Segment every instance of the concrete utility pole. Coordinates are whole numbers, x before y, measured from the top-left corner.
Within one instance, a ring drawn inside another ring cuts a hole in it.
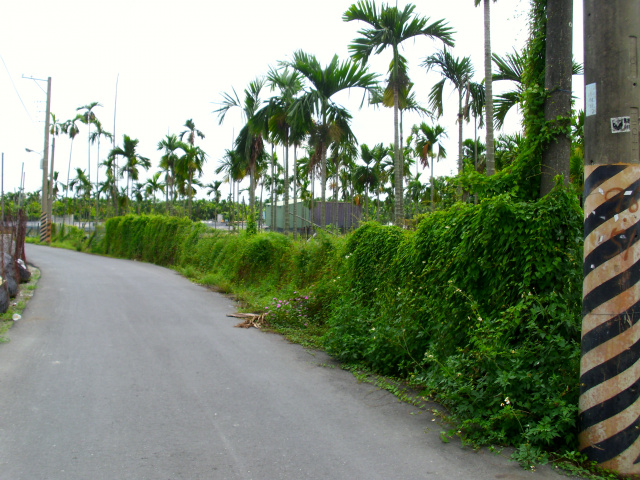
[[[50,243],[51,231],[50,219],[48,212],[49,185],[48,176],[49,171],[48,168],[49,142],[51,91],[51,77],[48,77],[47,84],[47,93],[46,110],[45,129],[43,159],[43,173],[41,209],[40,228],[40,241],[43,243]]]
[[[580,450],[603,466],[625,475],[640,474],[640,321],[640,140],[638,127],[640,100],[639,72],[638,68],[640,24],[640,0],[584,0],[585,104],[584,266],[580,414]]]

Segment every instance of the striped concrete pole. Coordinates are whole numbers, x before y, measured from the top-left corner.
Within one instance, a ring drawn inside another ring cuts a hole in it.
[[[640,0],[584,0],[585,84],[585,146],[583,304],[580,413],[580,450],[602,466],[625,475],[640,474],[640,321],[640,133],[638,129],[640,94],[638,65],[640,24]]]
[[[50,228],[48,212],[49,183],[48,174],[49,140],[51,93],[51,77],[48,77],[47,84],[47,98],[46,102],[44,142],[43,158],[43,162],[42,166],[43,170],[43,175],[41,201],[40,241],[43,242],[50,243]]]

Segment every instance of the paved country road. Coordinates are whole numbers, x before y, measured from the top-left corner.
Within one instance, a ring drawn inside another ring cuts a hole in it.
[[[475,453],[454,441],[445,445],[439,439],[440,428],[428,412],[398,402],[392,395],[356,380],[320,352],[308,352],[276,335],[233,327],[239,320],[225,316],[234,310],[233,301],[194,284],[170,270],[153,265],[28,245],[26,258],[43,272],[37,289],[21,319],[9,333],[10,342],[0,345],[0,480],[38,480],[311,479],[561,479],[549,466],[530,473],[504,458],[487,452]]]

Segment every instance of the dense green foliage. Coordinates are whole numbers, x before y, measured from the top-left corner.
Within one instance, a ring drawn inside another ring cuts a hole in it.
[[[482,201],[479,205],[463,204],[424,217],[415,232],[369,222],[344,239],[324,234],[308,242],[294,242],[288,237],[276,233],[234,234],[207,229],[203,225],[166,217],[127,216],[108,220],[103,244],[105,253],[173,266],[207,284],[213,284],[242,296],[254,311],[268,313],[267,320],[273,326],[286,332],[311,330],[316,336],[322,334],[322,346],[337,359],[408,380],[448,407],[467,439],[476,442],[520,445],[522,449],[575,449],[577,410],[581,283],[582,227],[581,212],[575,196],[560,188],[538,202],[516,202],[506,194]]]
[[[423,219],[415,233],[369,224],[356,231],[349,239],[345,254],[348,258],[342,296],[334,305],[325,344],[330,353],[347,362],[362,362],[382,373],[411,378],[416,385],[425,385],[429,394],[449,407],[470,440],[542,447],[574,447],[577,417],[581,285],[582,225],[580,208],[573,196],[561,190],[535,203],[514,202],[507,196],[499,196],[478,205],[459,204],[449,210],[435,213]]]

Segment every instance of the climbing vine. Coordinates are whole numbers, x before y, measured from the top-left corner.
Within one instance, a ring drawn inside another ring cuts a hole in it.
[[[523,201],[534,201],[539,197],[542,157],[545,147],[560,135],[571,136],[571,127],[572,119],[568,117],[560,117],[547,121],[544,114],[545,103],[550,94],[545,88],[546,30],[546,0],[531,0],[530,23],[530,35],[524,52],[526,60],[522,78],[523,88],[520,101],[523,118],[523,142],[516,158],[510,166],[489,177],[469,167],[461,176],[460,180],[465,190],[477,195],[480,199],[508,193],[515,199]]]

